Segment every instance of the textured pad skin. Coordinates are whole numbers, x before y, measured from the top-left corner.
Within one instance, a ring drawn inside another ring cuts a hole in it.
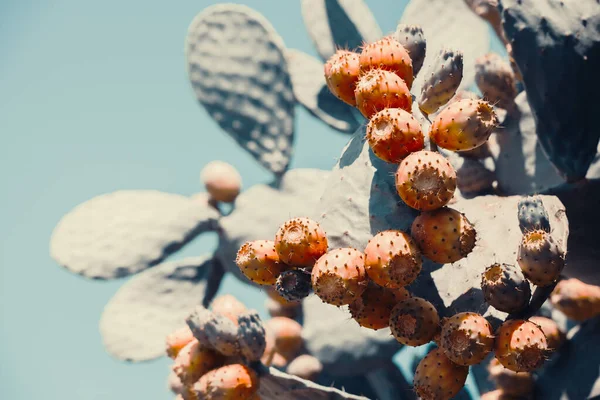
[[[110,354],[119,359],[130,361],[144,361],[165,355],[165,339],[168,334],[177,329],[185,326],[185,319],[197,304],[208,304],[218,289],[222,274],[219,266],[214,263],[210,256],[204,256],[163,263],[134,277],[121,287],[105,307],[100,322],[100,329],[105,347]]]
[[[294,94],[298,102],[307,109],[310,113],[338,131],[352,133],[359,127],[359,123],[353,112],[353,107],[336,98],[327,87],[324,76],[324,66],[321,61],[301,51],[293,49],[288,49],[286,53],[293,86]]]
[[[443,47],[459,50],[464,54],[464,64],[463,79],[459,90],[468,88],[474,83],[475,73],[475,60],[489,51],[491,40],[487,23],[472,12],[463,0],[411,0],[408,4],[399,23],[421,25],[427,42],[427,53],[424,65],[424,71],[431,65]],[[421,74],[413,86],[412,93],[419,93],[422,86],[425,74]]]
[[[50,256],[71,272],[93,279],[109,279],[121,277],[136,273],[156,264],[202,232],[216,229],[219,213],[206,203],[179,195],[154,191],[131,191],[125,190],[98,196],[79,205],[61,219],[55,228],[50,241]]]
[[[302,0],[302,13],[306,28],[318,52],[323,60],[327,60],[336,52],[337,48],[356,50],[365,42],[369,43],[380,39],[383,34],[374,16],[363,0]]]
[[[264,166],[276,174],[281,174],[287,169],[292,152],[294,125],[294,97],[286,60],[283,41],[264,17],[246,6],[231,4],[209,6],[195,17],[189,28],[185,46],[188,74],[198,100],[221,127]]]
[[[597,120],[598,93],[600,85],[600,3],[596,0],[560,1],[556,0],[500,0],[503,13],[503,25],[507,38],[512,44],[512,53],[522,75],[528,98],[537,124],[539,140],[550,160],[568,181],[575,181],[584,177],[595,155],[600,137]]]
[[[348,246],[363,249],[374,234],[387,229],[398,229],[409,232],[413,219],[418,213],[405,205],[396,193],[394,179],[395,165],[385,163],[371,154],[368,143],[363,142],[364,132],[360,129],[351,140],[330,177],[319,205],[322,227],[326,231],[331,248]],[[480,285],[481,274],[485,268],[495,262],[514,263],[521,236],[517,215],[518,197],[481,196],[470,200],[460,199],[449,206],[465,214],[477,231],[477,240],[474,250],[465,258],[452,264],[438,264],[424,258],[423,270],[415,282],[407,288],[411,292],[432,302],[440,312],[440,316],[446,316],[463,311],[475,311],[496,320],[503,319],[507,316],[484,303]],[[554,238],[565,248],[568,235],[568,224],[562,203],[555,197],[543,195],[542,200],[550,215]],[[498,245],[498,238],[502,238],[502,243]]]

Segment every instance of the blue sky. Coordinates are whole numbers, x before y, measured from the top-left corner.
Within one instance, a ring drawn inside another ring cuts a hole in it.
[[[0,398],[15,400],[41,398],[49,400],[136,399],[155,400],[171,398],[166,386],[168,360],[133,365],[114,360],[103,349],[97,323],[103,307],[123,282],[91,282],[65,272],[49,257],[48,244],[51,232],[60,217],[78,204],[100,194],[121,189],[155,189],[188,195],[200,191],[199,172],[202,166],[213,159],[227,160],[241,170],[245,187],[269,180],[269,174],[222,132],[197,103],[186,77],[183,47],[187,27],[197,12],[218,1],[64,0],[47,1],[3,0],[0,4],[0,134],[2,138],[0,173],[3,189],[0,196]],[[331,130],[298,107],[294,167],[331,168],[348,137]],[[267,16],[287,45],[316,55],[303,24],[298,0],[245,0],[245,4]],[[384,31],[394,30],[406,0],[367,0]],[[262,307],[263,295],[228,278],[222,291],[233,293],[252,307]],[[207,234],[176,255],[180,257],[210,252],[215,247],[215,237]]]

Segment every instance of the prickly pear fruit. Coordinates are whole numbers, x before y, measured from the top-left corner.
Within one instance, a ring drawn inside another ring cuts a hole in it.
[[[240,173],[231,165],[222,161],[213,161],[205,165],[201,172],[201,180],[210,196],[213,201],[229,203],[233,202],[240,193],[242,183]]]
[[[476,231],[465,215],[451,208],[445,207],[437,210],[422,213],[416,217],[411,226],[411,235],[420,249],[423,255],[435,262],[442,263],[450,263],[455,262],[467,256],[474,249],[476,238]]]
[[[172,369],[177,375],[183,385],[189,385],[194,383],[203,375],[212,369],[220,365],[223,358],[213,350],[202,347],[200,343],[194,339],[180,351],[174,362]]]
[[[260,360],[266,348],[265,329],[261,320],[258,314],[254,309],[243,313],[238,318],[238,326],[239,344],[242,355],[248,360],[253,361]]]
[[[349,305],[349,310],[354,320],[361,326],[376,330],[388,327],[392,310],[397,303],[402,300],[407,299],[411,295],[403,288],[392,289],[384,288],[375,284],[371,283],[359,298]]]
[[[457,177],[457,186],[461,193],[466,194],[472,194],[492,189],[493,188],[493,184],[496,180],[496,176],[495,172],[488,169],[483,163],[478,160],[463,157],[462,164],[456,171]]]
[[[322,363],[315,357],[311,355],[305,354],[297,357],[290,362],[285,371],[289,374],[297,376],[303,379],[314,381],[316,380],[323,369]]]
[[[506,110],[510,110],[514,109],[514,100],[517,94],[516,81],[514,73],[509,62],[504,60],[499,54],[494,53],[490,53],[477,58],[475,69],[476,73],[475,77],[476,83],[486,100]]]
[[[482,145],[488,140],[493,130],[498,125],[498,119],[491,105],[487,101],[466,99],[451,103],[438,114],[432,123],[429,135],[431,140],[439,146],[448,150],[459,151],[470,150]]]
[[[199,342],[203,347],[211,347],[211,343],[210,343],[206,329],[206,326],[213,317],[213,312],[200,305],[194,308],[190,315],[186,318],[186,322],[191,331],[193,335]]]
[[[366,135],[371,149],[376,156],[385,161],[391,163],[399,163],[409,154],[423,149],[424,145],[424,137],[422,133],[420,124],[412,115],[404,110],[397,108],[387,108],[374,115],[368,123]]]
[[[519,227],[524,234],[535,230],[542,230],[549,233],[550,231],[550,226],[548,214],[540,197],[538,196],[530,196],[520,200],[518,204],[518,211]]]
[[[259,376],[250,368],[241,364],[230,364],[217,369],[213,370],[206,374],[193,386],[199,399],[214,400],[228,400],[249,399],[256,394],[259,388]]]
[[[518,250],[518,262],[526,278],[537,286],[546,286],[551,284],[558,279],[565,265],[564,259],[564,255],[561,251],[551,235],[543,230],[536,230],[524,234]]]
[[[360,71],[359,54],[352,52],[343,50],[339,50],[325,63],[324,70],[325,80],[330,91],[339,99],[350,105],[355,106],[356,103],[354,91],[359,77]]]
[[[495,263],[487,268],[482,275],[481,286],[486,302],[498,310],[508,313],[514,313],[520,311],[528,305],[531,295],[531,291],[529,283],[522,274],[521,270],[514,265]]]
[[[584,321],[600,315],[600,286],[589,285],[577,279],[571,278],[559,282],[551,295],[551,301],[553,305],[570,319],[577,321]]]
[[[441,349],[435,348],[428,353],[419,363],[415,372],[414,379],[414,388],[418,396],[423,400],[448,400],[455,396],[464,386],[468,373],[468,367],[455,364],[447,357]]]
[[[168,357],[174,359],[178,356],[179,351],[194,339],[192,332],[187,325],[173,332],[166,337],[166,352]]]
[[[456,188],[456,172],[446,158],[436,152],[426,151],[422,150],[411,154],[402,161],[398,167],[395,177],[396,187],[398,193],[404,202],[409,206],[418,210],[433,210],[444,206],[451,200]]]
[[[527,372],[515,372],[504,367],[498,360],[494,358],[487,367],[491,380],[493,380],[498,388],[502,390],[506,395],[517,396],[525,396],[527,397],[533,393],[534,387],[534,381],[531,373]]]
[[[413,80],[413,70],[412,61],[407,50],[393,37],[389,36],[365,45],[363,48],[359,58],[361,71],[366,72],[372,69],[377,69],[386,70],[394,73],[404,81],[410,90]]]
[[[561,330],[556,322],[552,319],[540,316],[533,316],[528,320],[539,326],[542,330],[546,338],[548,349],[553,351],[559,348],[562,344],[566,338],[565,333]]]
[[[370,279],[380,286],[388,288],[399,288],[407,285],[413,282],[421,271],[422,262],[420,252],[410,236],[404,232],[395,230],[386,230],[375,235],[368,243],[365,250],[365,269]]]
[[[389,325],[392,333],[398,342],[410,346],[419,346],[427,343],[431,341],[438,331],[440,322],[438,314],[436,310],[431,303],[422,298],[416,297],[410,297],[399,302],[392,310],[389,321]]]
[[[406,50],[408,53],[412,62],[413,72],[413,76],[417,76],[423,65],[426,53],[426,41],[421,27],[414,25],[399,24],[396,29],[394,37]]]
[[[203,327],[211,347],[220,353],[226,356],[230,356],[238,354],[240,350],[238,339],[238,325],[223,315],[213,314]]]
[[[302,328],[299,323],[289,318],[281,317],[274,317],[265,322],[265,328],[274,339],[274,347],[276,352],[280,354],[288,360],[290,360],[294,358],[300,350],[303,344],[302,333]]]
[[[447,103],[455,94],[462,80],[463,74],[463,56],[461,52],[448,49],[442,49],[427,72],[428,77],[423,84],[418,102],[419,107],[424,114],[433,114],[441,107]]]
[[[247,242],[241,246],[237,254],[236,263],[240,270],[249,280],[262,285],[271,285],[275,284],[277,277],[284,269],[285,265],[280,262],[279,257],[275,249],[275,242],[267,240],[256,240]]]
[[[542,330],[535,324],[531,322],[523,320],[507,320],[498,329],[496,333],[495,350],[496,357],[503,366],[515,372],[530,372],[542,366],[548,353],[546,338]]]
[[[311,285],[311,274],[303,270],[290,270],[282,272],[279,276],[276,283],[276,289],[282,297],[291,302],[297,302],[307,297],[310,293],[312,288]]]
[[[331,251],[322,256],[316,263],[312,271],[311,277],[312,287],[314,291],[323,302],[339,306],[349,304],[359,298],[367,286],[368,279],[364,265],[364,256],[362,252],[352,248],[340,248]]]
[[[328,241],[325,233],[317,222],[308,218],[295,218],[285,222],[279,229],[276,235],[275,242],[275,248],[281,261],[291,266],[304,267],[311,267],[317,259],[327,252],[328,245]]]
[[[445,320],[442,326],[441,339],[441,347],[448,358],[456,364],[468,366],[480,363],[493,350],[494,344],[494,339],[491,325],[484,317],[476,313],[464,312],[455,315]]]
[[[406,84],[402,78],[392,72],[379,69],[371,69],[360,77],[355,89],[356,105],[359,110],[366,118],[370,118],[378,112],[386,108],[400,108],[411,113],[412,103],[412,97]]]
[[[182,393],[184,389],[184,387],[179,378],[175,372],[171,370],[169,374],[167,383],[169,388],[173,393],[178,394]]]
[[[247,309],[246,306],[234,297],[234,296],[227,294],[216,297],[210,304],[210,309],[215,313],[220,314],[225,316],[237,324],[239,316],[248,310]]]

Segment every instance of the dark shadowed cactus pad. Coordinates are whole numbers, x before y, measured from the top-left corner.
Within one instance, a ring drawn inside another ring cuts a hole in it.
[[[366,42],[374,42],[382,37],[382,32],[374,16],[363,0],[302,0],[302,13],[306,28],[320,56],[326,60],[334,54],[339,47],[355,51]]]
[[[518,204],[518,214],[520,230],[524,233],[540,229],[550,233],[550,226],[548,214],[540,197],[538,196],[530,196],[520,200]]]
[[[100,329],[105,347],[110,354],[117,358],[129,361],[144,361],[165,355],[165,337],[175,330],[185,326],[185,320],[196,305],[208,303],[217,291],[221,275],[220,269],[208,255],[163,263],[134,277],[121,287],[105,307],[100,322]]]
[[[600,135],[597,121],[598,93],[600,87],[600,3],[596,0],[561,1],[554,0],[500,0],[503,13],[503,25],[507,37],[512,44],[513,56],[520,70],[537,125],[540,142],[552,162],[562,173],[567,180],[578,180],[584,177],[595,155]]]
[[[306,400],[368,400],[368,398],[360,396],[353,395],[332,387],[326,387],[280,371],[274,368],[267,369],[263,367],[264,371],[261,371],[259,394],[264,399]]]
[[[50,243],[50,255],[60,264],[72,272],[94,279],[108,279],[121,277],[141,271],[156,264],[202,232],[216,229],[219,214],[204,201],[173,194],[156,191],[122,191],[101,195],[79,205],[61,219],[54,230]]]
[[[292,49],[288,49],[286,53],[293,86],[294,93],[296,100],[312,114],[333,128],[340,131],[352,133],[358,128],[359,123],[353,112],[353,107],[343,102],[333,95],[326,85],[324,74],[324,67],[323,63],[310,55],[298,50]]]
[[[320,217],[319,221],[327,234],[331,248],[340,247],[365,248],[370,238],[382,230],[397,229],[410,232],[410,227],[417,212],[407,207],[400,199],[395,190],[393,173],[395,166],[384,162],[373,156],[367,143],[363,143],[364,132],[359,130],[352,138],[330,176],[318,207]],[[424,258],[423,269],[416,281],[406,288],[411,292],[430,301],[438,309],[441,317],[464,311],[475,311],[489,317],[502,319],[507,315],[487,306],[480,288],[481,274],[492,263],[515,263],[517,250],[522,236],[517,216],[518,197],[481,196],[470,200],[460,199],[448,206],[465,214],[478,233],[475,247],[468,256],[452,264],[438,264]],[[562,246],[566,246],[568,226],[562,203],[554,196],[541,196],[542,200],[550,216],[553,235]]]
[[[220,126],[264,166],[276,174],[280,174],[287,169],[292,152],[294,125],[294,97],[286,60],[283,41],[264,17],[248,7],[234,4],[223,4],[208,7],[195,17],[189,28],[185,46],[189,78],[199,101]]]

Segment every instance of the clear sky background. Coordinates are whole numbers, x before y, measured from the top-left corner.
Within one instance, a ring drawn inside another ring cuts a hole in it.
[[[223,133],[197,103],[186,76],[183,48],[187,27],[197,13],[218,1],[64,0],[0,0],[0,175],[2,187],[0,202],[0,399],[14,400],[42,398],[46,400],[138,399],[161,400],[173,397],[165,386],[169,363],[165,359],[143,364],[127,364],[113,359],[104,351],[97,326],[103,307],[124,281],[92,282],[65,272],[49,256],[48,244],[52,230],[61,217],[78,204],[97,195],[121,189],[154,189],[187,195],[200,191],[199,170],[210,160],[223,159],[241,170],[245,187],[270,180],[270,175]],[[348,137],[332,130],[299,107],[297,111],[295,156],[291,167],[331,168]],[[246,0],[242,2],[265,15],[288,45],[316,55],[302,21],[299,0]],[[385,33],[393,30],[407,1],[400,0],[367,0]],[[235,294],[251,307],[262,307],[263,295],[228,278],[221,290]],[[212,251],[216,243],[215,237],[207,234],[174,256],[178,258]]]

